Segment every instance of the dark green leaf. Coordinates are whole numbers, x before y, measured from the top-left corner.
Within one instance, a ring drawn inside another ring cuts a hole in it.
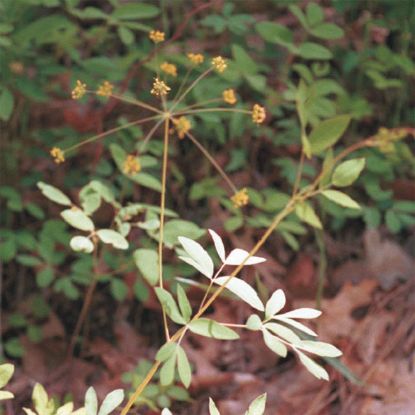
[[[298,54],[303,58],[309,60],[327,60],[332,58],[332,54],[330,50],[323,46],[315,43],[309,42],[305,42],[298,46]]]
[[[314,128],[310,134],[309,139],[311,146],[311,150],[313,154],[318,154],[330,147],[334,145],[340,138],[343,135],[349,124],[351,119],[349,115],[342,115],[323,121]]]
[[[338,26],[332,23],[323,23],[315,27],[310,30],[310,33],[317,37],[328,40],[332,40],[342,38],[344,35],[344,31]]]
[[[289,29],[284,26],[277,23],[269,22],[260,22],[255,26],[257,31],[263,39],[271,43],[275,43],[284,46],[292,46],[293,40],[293,34],[290,29]]]
[[[111,290],[112,294],[117,301],[121,301],[125,299],[127,295],[128,291],[128,288],[126,284],[121,280],[117,278],[112,278],[111,281]]]
[[[38,286],[42,288],[47,287],[51,284],[54,278],[54,273],[52,268],[48,267],[47,267],[37,273],[36,276],[36,281]]]
[[[141,3],[134,3],[124,4],[116,7],[114,11],[111,16],[114,18],[119,19],[131,20],[136,19],[146,19],[156,17],[159,13],[159,8],[153,5],[140,2]]]
[[[0,119],[4,121],[7,121],[10,117],[13,110],[14,103],[14,99],[13,94],[7,89],[5,88],[1,91],[0,96]]]

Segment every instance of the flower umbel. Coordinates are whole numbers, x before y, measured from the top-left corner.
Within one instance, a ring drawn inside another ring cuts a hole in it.
[[[79,79],[78,81],[77,79],[75,88],[72,91],[71,95],[73,99],[79,99],[83,97],[85,95],[86,91],[86,84],[82,83]]]
[[[260,124],[265,120],[266,116],[265,108],[257,104],[256,103],[253,107],[252,114],[252,119],[254,123],[259,124]]]
[[[97,95],[107,97],[111,95],[114,87],[110,82],[106,81],[104,81],[99,87],[97,90]]]
[[[177,69],[176,65],[166,62],[165,62],[160,65],[160,69],[167,74],[176,77],[177,75]]]
[[[226,89],[222,94],[224,102],[230,104],[230,105],[234,105],[237,101],[236,94],[235,96],[235,91],[232,89]]]
[[[179,139],[183,139],[184,138],[186,133],[191,129],[191,123],[188,118],[184,117],[186,116],[182,116],[177,119],[173,119],[173,122],[175,126],[175,128],[179,137]]]
[[[219,56],[218,56],[214,58],[213,58],[211,62],[213,67],[220,73],[223,73],[227,67],[227,65],[226,61],[223,57]]]
[[[395,151],[395,142],[396,142],[404,138],[408,135],[406,129],[402,128],[388,129],[382,126],[374,137],[375,141],[378,146],[380,151],[384,153],[391,153]]]
[[[135,155],[134,155],[129,154],[126,158],[123,165],[123,172],[128,175],[136,174],[136,173],[140,172],[141,168],[141,166]]]
[[[53,147],[50,151],[50,155],[54,158],[54,162],[57,164],[63,163],[65,160],[64,153],[61,149],[57,147]]]
[[[159,96],[163,96],[167,95],[171,88],[166,85],[164,81],[159,80],[159,78],[155,78],[155,81],[154,79],[152,90],[150,91],[152,95]]]
[[[232,201],[235,208],[239,208],[244,206],[248,204],[249,202],[249,197],[247,192],[247,188],[243,188],[237,192],[231,197],[231,201]]]
[[[24,71],[24,66],[21,62],[17,61],[12,61],[9,65],[9,69],[14,73],[19,75],[23,73]]]
[[[188,53],[187,56],[188,58],[193,64],[198,65],[204,62],[204,56],[201,54]]]
[[[153,30],[149,32],[149,38],[156,44],[161,42],[165,40],[165,33],[157,30]]]

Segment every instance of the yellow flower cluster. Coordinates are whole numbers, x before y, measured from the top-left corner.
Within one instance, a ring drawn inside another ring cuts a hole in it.
[[[236,208],[240,208],[248,204],[249,202],[249,198],[246,187],[236,192],[231,198],[232,203],[233,201],[233,206]]]
[[[188,58],[193,64],[198,65],[204,62],[204,56],[201,54],[188,53],[187,56]]]
[[[160,69],[167,74],[176,77],[177,75],[177,69],[176,65],[166,62],[165,62],[160,65]]]
[[[110,82],[106,81],[104,81],[99,87],[97,90],[97,95],[107,97],[111,95],[114,87]]]
[[[394,142],[405,138],[408,134],[407,130],[403,128],[399,128],[389,129],[382,126],[378,131],[374,138],[375,139],[380,151],[384,153],[390,153],[394,151],[395,147]]]
[[[227,65],[226,61],[223,57],[219,56],[218,56],[214,58],[213,58],[211,62],[213,67],[220,73],[223,73],[227,67]]]
[[[123,172],[128,175],[135,174],[141,171],[141,166],[139,162],[136,157],[136,156],[129,154],[131,155],[128,155],[124,162],[123,167]]]
[[[72,91],[71,95],[73,99],[79,99],[83,97],[85,95],[86,91],[86,84],[82,83],[79,79],[78,81],[77,79],[75,88]]]
[[[153,86],[150,92],[151,92],[152,95],[159,96],[164,96],[168,94],[168,93],[171,89],[172,88],[168,87],[164,81],[159,80],[159,78],[155,78],[154,83],[153,81]]]
[[[256,103],[253,107],[252,114],[252,119],[254,123],[259,124],[260,124],[265,120],[266,116],[265,108],[257,104]]]
[[[17,61],[12,61],[9,65],[9,69],[14,73],[19,75],[23,73],[24,71],[24,66],[21,62]]]
[[[237,101],[236,94],[235,96],[235,91],[232,89],[226,89],[222,94],[224,102],[230,104],[230,105],[234,105]]]
[[[157,30],[153,30],[149,32],[149,38],[156,44],[161,42],[165,40],[165,33]]]
[[[175,126],[175,128],[179,137],[179,139],[183,139],[188,131],[192,128],[191,123],[188,118],[184,117],[186,116],[182,116],[177,119],[173,119],[173,122]]]
[[[54,158],[54,162],[57,164],[63,163],[65,160],[64,153],[61,149],[57,147],[53,147],[50,151],[50,155]]]

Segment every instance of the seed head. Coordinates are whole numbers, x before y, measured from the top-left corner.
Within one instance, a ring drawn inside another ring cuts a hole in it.
[[[176,65],[166,62],[165,62],[160,65],[160,69],[167,74],[176,77],[177,75],[177,69]]]
[[[64,153],[61,149],[57,147],[53,147],[50,151],[50,155],[53,157],[55,163],[58,164],[63,163],[65,160]]]
[[[111,95],[114,87],[110,82],[106,81],[104,81],[99,87],[97,90],[97,95],[107,97]]]
[[[231,105],[234,105],[237,101],[236,94],[235,96],[235,91],[232,89],[225,89],[227,90],[223,91],[223,100],[227,103]]]
[[[231,201],[232,201],[235,208],[240,208],[248,204],[249,202],[249,198],[246,187],[237,192],[231,197]]]
[[[164,96],[168,94],[168,93],[171,89],[172,88],[168,87],[164,81],[159,80],[159,78],[155,78],[153,84],[152,90],[150,91],[152,95],[159,96]]]
[[[218,56],[214,58],[213,58],[211,62],[213,67],[220,73],[223,73],[227,67],[227,65],[226,61],[223,57],[219,56]]]
[[[189,120],[189,119],[184,116],[182,116],[177,119],[173,119],[173,122],[175,126],[176,131],[179,137],[179,139],[183,139],[184,138],[186,133],[190,130],[192,126],[190,121]]]
[[[252,112],[252,119],[254,123],[259,124],[263,123],[264,119],[265,121],[266,115],[265,108],[257,104],[256,103],[253,107]]]
[[[23,73],[24,71],[24,65],[19,61],[12,61],[9,65],[9,69],[14,73],[19,75]]]
[[[82,81],[78,80],[77,79],[75,88],[72,91],[71,95],[73,99],[79,99],[83,97],[85,95],[86,91],[86,84],[81,82]]]
[[[204,56],[201,54],[188,53],[187,56],[188,58],[193,64],[198,65],[204,62]]]
[[[161,42],[165,40],[165,33],[157,30],[153,30],[149,32],[149,38],[156,44]]]
[[[141,166],[136,156],[131,154],[126,156],[126,158],[123,165],[123,171],[125,174],[130,175],[135,174],[141,171]]]

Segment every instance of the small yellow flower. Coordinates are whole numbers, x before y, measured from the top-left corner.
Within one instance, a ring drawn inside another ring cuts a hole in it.
[[[137,173],[141,171],[141,166],[136,156],[132,154],[128,155],[124,162],[123,167],[123,172],[128,175],[136,174]]]
[[[149,34],[149,38],[156,44],[161,42],[165,40],[165,33],[157,30],[151,30]]]
[[[187,56],[188,58],[193,64],[198,65],[204,62],[204,56],[201,54],[188,53]]]
[[[97,90],[97,95],[107,97],[111,95],[114,87],[110,82],[106,81],[104,81],[99,87]]]
[[[190,121],[189,120],[189,119],[184,116],[182,116],[177,119],[173,119],[173,122],[180,140],[184,138],[186,133],[190,130],[192,126]]]
[[[223,100],[227,103],[231,105],[235,104],[237,101],[236,94],[235,96],[235,91],[232,89],[225,89],[227,90],[223,91]]]
[[[63,163],[65,160],[64,153],[61,149],[57,147],[53,147],[50,151],[50,155],[54,158],[54,162],[57,164]]]
[[[75,88],[73,89],[71,94],[73,99],[79,99],[83,97],[85,95],[86,91],[86,84],[83,83],[79,80],[77,80]]]
[[[177,75],[177,69],[176,65],[166,62],[164,62],[164,63],[160,65],[160,69],[167,74],[176,77]]]
[[[24,66],[21,62],[17,61],[14,61],[9,64],[9,69],[14,73],[19,75],[23,73],[24,71]]]
[[[153,86],[150,92],[151,92],[152,95],[159,96],[164,96],[168,94],[168,93],[171,89],[172,88],[168,87],[164,81],[159,80],[159,78],[155,78],[154,83],[153,81]]]
[[[237,192],[231,197],[231,201],[232,201],[235,208],[239,208],[244,206],[248,204],[249,202],[249,198],[246,187]]]
[[[265,108],[257,104],[256,103],[253,107],[252,114],[252,119],[254,123],[259,124],[260,124],[265,120],[266,116]]]
[[[379,148],[380,151],[384,153],[391,153],[395,151],[395,142],[400,140],[404,138],[408,135],[408,132],[403,128],[388,129],[382,126],[378,131],[378,132],[374,137],[375,142]]]
[[[213,58],[211,62],[213,66],[219,73],[223,73],[227,67],[227,65],[226,61],[223,57],[219,56],[218,56],[214,58]]]

